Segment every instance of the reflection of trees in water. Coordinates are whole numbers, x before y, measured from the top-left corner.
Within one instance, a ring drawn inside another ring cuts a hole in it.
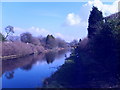
[[[48,64],[53,62],[55,59],[59,59],[60,58],[64,55],[65,55],[65,54],[68,50],[63,49],[65,50],[55,51],[51,51],[45,54],[45,58]]]
[[[2,75],[2,59],[0,59],[0,78]]]
[[[29,58],[32,59],[30,63],[21,67],[22,70],[27,70],[27,71],[32,69],[33,64],[36,63],[36,59],[38,62],[39,56],[40,55],[34,55],[33,58]]]
[[[57,58],[61,58],[64,54],[64,56],[67,54],[65,54],[68,50],[65,49],[63,50],[58,51],[58,55]]]
[[[12,79],[14,76],[14,71],[10,71],[5,73],[5,77],[8,79]]]
[[[21,69],[29,71],[27,70],[31,70],[33,64],[32,63],[27,65],[26,65],[22,67],[21,68]]]
[[[46,60],[48,64],[53,62],[55,59],[57,55],[57,52],[52,51],[50,52],[49,52],[45,54]]]
[[[10,60],[2,61],[2,74],[7,71],[9,72],[21,67],[22,69],[26,70],[30,70],[31,69],[33,64],[37,62],[38,60],[41,61],[42,61],[42,59],[44,55],[45,54],[42,54],[38,55],[33,55],[21,58],[15,59]]]
[[[61,55],[65,54],[67,51],[68,50],[64,49],[57,52],[59,53],[57,54]]]
[[[15,76],[14,75],[13,71],[18,68],[22,69],[23,70],[27,70],[25,71],[31,70],[33,65],[37,62],[43,62],[43,60],[46,60],[48,64],[53,62],[56,58],[60,58],[65,52],[66,51],[62,50],[58,52],[55,51],[49,52],[45,54],[36,55],[32,55],[21,58],[9,60],[2,61],[2,73],[3,75],[5,73],[5,76],[9,79],[10,77],[11,79]],[[1,74],[0,78],[2,76]],[[7,72],[6,74],[5,72],[6,72]]]

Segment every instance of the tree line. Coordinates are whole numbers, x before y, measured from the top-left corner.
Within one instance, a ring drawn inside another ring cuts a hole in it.
[[[2,56],[17,55],[21,54],[23,55],[27,55],[27,53],[29,54],[37,52],[44,52],[45,50],[52,49],[64,48],[68,48],[69,47],[68,43],[64,40],[60,38],[56,38],[52,35],[47,35],[46,37],[40,36],[36,37],[31,34],[32,33],[26,32],[19,35],[21,36],[14,36],[11,34],[15,33],[14,28],[14,27],[9,25],[9,27],[8,25],[5,29],[6,35],[5,37],[1,32],[0,35],[0,45],[1,43],[0,47],[2,47]]]

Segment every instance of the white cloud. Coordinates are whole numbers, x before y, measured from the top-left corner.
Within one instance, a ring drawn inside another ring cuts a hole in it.
[[[80,24],[81,22],[81,17],[80,19],[79,15],[73,13],[69,13],[66,18],[66,23],[65,24],[69,26],[75,26]]]
[[[87,24],[90,12],[92,10],[92,6],[96,6],[99,10],[103,12],[103,16],[107,16],[114,13],[118,12],[118,3],[120,0],[117,0],[115,1],[111,4],[105,4],[100,0],[95,0],[91,1],[92,0],[89,1],[80,8],[80,14],[70,13],[67,15],[65,25],[68,26],[82,26],[80,25],[85,26],[89,24]]]
[[[56,38],[60,38],[67,41],[67,42],[71,42],[74,38],[73,36],[68,35],[64,35],[61,33],[58,32],[53,34]]]
[[[76,38],[74,36],[66,35],[65,35],[63,39],[66,40],[68,42],[70,42]],[[66,39],[64,39],[64,38],[65,38]],[[78,39],[78,38],[77,37],[77,39]]]
[[[63,34],[62,36],[62,34],[58,32],[59,33],[55,33],[54,36],[57,37],[62,38],[63,40],[64,36]]]
[[[45,36],[51,33],[47,30],[43,28],[36,27],[32,26],[32,27],[26,29],[24,28],[14,27],[15,35],[19,35],[18,36],[22,33],[27,32],[31,32],[29,33],[33,34],[33,36],[39,36],[40,35]]]
[[[118,12],[118,3],[120,0],[117,0],[115,1],[111,4],[105,4],[100,0],[96,0],[92,1],[88,1],[88,3],[83,6],[92,6],[90,7],[95,6],[98,8],[98,9],[102,11],[104,16],[112,14]]]

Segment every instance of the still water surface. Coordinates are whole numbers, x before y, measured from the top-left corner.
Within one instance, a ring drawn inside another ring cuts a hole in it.
[[[62,51],[56,52],[50,52],[45,54],[35,55],[30,56],[22,58],[11,60],[3,61],[2,64],[2,87],[5,88],[33,88],[42,87],[43,82],[46,78],[51,76],[57,69],[58,68],[63,64],[64,64],[66,56],[69,57],[70,53],[69,51],[63,50]]]

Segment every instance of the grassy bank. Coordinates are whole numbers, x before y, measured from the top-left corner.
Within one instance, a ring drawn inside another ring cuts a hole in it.
[[[89,56],[89,55],[82,51],[81,53],[81,57],[79,57],[79,61],[77,57],[73,52],[70,57],[66,59],[65,63],[59,68],[58,69],[51,77],[45,79],[43,85],[44,88],[118,88],[120,83],[118,74],[114,68],[115,68],[113,63],[112,67],[111,65],[110,67],[110,62],[103,64],[97,61],[93,58]]]

